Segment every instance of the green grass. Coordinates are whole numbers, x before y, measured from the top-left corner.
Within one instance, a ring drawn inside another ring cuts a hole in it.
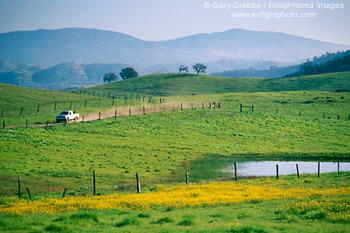
[[[145,76],[112,83],[81,90],[74,91],[82,94],[67,93],[29,88],[3,84],[0,84],[0,111],[1,123],[5,122],[5,126],[20,126],[40,124],[55,122],[55,116],[63,110],[75,110],[83,116],[85,116],[90,113],[107,112],[120,108],[126,111],[126,107],[135,107],[142,108],[142,106],[151,107],[156,101],[159,105],[162,101],[159,97],[172,96],[201,95],[217,94],[237,92],[263,92],[311,90],[330,91],[349,89],[350,85],[350,72],[342,72],[328,74],[302,77],[275,79],[247,78],[228,78],[205,75],[183,74],[162,74]],[[179,109],[180,97],[174,97],[171,102],[176,104]],[[115,100],[111,99],[114,95]]]
[[[0,232],[126,232],[251,232],[270,232],[274,233],[281,232],[317,233],[322,232],[339,232],[344,233],[349,231],[349,218],[334,218],[329,214],[349,211],[349,201],[348,196],[324,198],[320,194],[312,197],[299,199],[295,198],[278,200],[270,200],[258,202],[245,202],[228,205],[222,205],[211,207],[165,209],[160,208],[147,212],[147,217],[144,217],[143,212],[133,211],[127,212],[115,209],[104,211],[94,211],[73,213],[47,214],[35,214],[24,216],[15,216],[0,214]],[[261,185],[274,186],[285,188],[309,188],[326,189],[330,187],[349,187],[350,172],[339,174],[334,173],[324,174],[320,179],[312,175],[305,175],[303,179],[312,181],[307,183],[298,181],[295,176],[282,176],[279,181],[262,178]],[[302,204],[319,203],[322,205],[310,205],[306,208],[293,208]],[[283,186],[288,182],[288,187]],[[243,180],[238,182],[248,182]]]
[[[83,95],[46,90],[36,89],[17,86],[4,84],[0,84],[0,115],[1,125],[5,120],[5,126],[25,126],[27,121],[28,125],[45,124],[48,120],[50,123],[55,122],[55,116],[64,110],[76,110],[81,116],[93,113],[106,112],[115,109],[123,109],[127,106],[132,107],[145,105],[146,106],[150,105],[148,96],[142,99],[136,100],[136,95],[131,100],[129,95],[127,100],[116,97],[113,101],[111,94],[108,99],[107,94],[103,97]]]
[[[216,94],[238,92],[268,92],[291,91],[330,91],[341,90],[350,88],[350,72],[341,72],[339,73],[334,73],[301,77],[272,79],[262,78],[229,78],[206,75],[184,74],[158,74],[145,76],[93,87],[82,90],[77,90],[73,92],[90,94],[95,93],[105,94],[110,93],[117,96],[132,95],[171,96],[190,95],[195,94],[199,95],[208,94]]]
[[[189,169],[192,181],[226,176],[219,169],[226,164],[221,162],[228,158],[242,158],[246,157],[259,158],[332,159],[349,159],[350,122],[347,118],[349,106],[350,93],[310,92],[282,92],[280,93],[243,93],[208,96],[193,96],[183,97],[182,101],[193,102],[201,106],[201,102],[211,100],[221,102],[222,109],[191,109],[113,118],[99,121],[53,126],[46,130],[42,128],[28,128],[9,129],[0,131],[1,151],[0,164],[1,184],[0,195],[16,195],[17,176],[22,177],[23,187],[29,187],[34,197],[39,198],[41,193],[59,197],[64,188],[68,188],[67,196],[91,194],[91,183],[92,171],[96,169],[98,193],[134,191],[135,172],[139,172],[142,182],[142,191],[153,190],[156,184],[164,184],[183,181],[184,171]],[[255,112],[239,112],[239,103],[251,104],[255,105]],[[327,113],[324,120],[323,112]],[[276,108],[280,109],[276,115]],[[337,115],[341,116],[338,121]]]
[[[306,80],[281,79],[287,86],[272,83],[279,80],[245,79],[246,89],[234,89],[226,83],[228,79],[205,76],[178,77],[172,80],[183,84],[185,89],[176,89],[175,83],[170,83],[166,89],[159,80],[159,89],[153,89],[152,77],[157,77],[166,81],[166,75],[153,76],[148,80],[151,89],[147,90],[144,84],[136,82],[127,88],[115,89],[116,93],[137,93],[144,95],[190,95],[164,98],[166,105],[178,108],[181,101],[186,108],[192,106],[196,109],[189,109],[113,118],[99,121],[52,126],[48,128],[16,128],[0,130],[0,196],[13,196],[17,195],[17,178],[21,177],[23,198],[28,198],[24,188],[29,187],[34,200],[46,196],[61,198],[64,188],[69,188],[66,197],[92,194],[92,171],[96,170],[97,194],[136,192],[135,173],[140,173],[142,192],[152,192],[161,188],[159,184],[167,186],[180,182],[184,183],[184,171],[190,171],[190,182],[206,183],[208,179],[228,176],[222,170],[231,159],[247,158],[317,159],[348,160],[350,149],[350,123],[349,119],[350,93],[320,92],[313,91],[301,92],[232,93],[211,95],[198,95],[222,93],[226,85],[227,91],[241,90],[246,91],[256,82],[269,82],[270,87],[289,88],[293,90],[307,86],[317,89],[323,85],[325,90],[346,89],[348,73],[338,73],[339,89],[333,78],[326,84],[326,77],[311,81],[319,85],[307,84]],[[326,211],[344,212],[349,208],[348,195],[339,200],[332,197],[326,200],[321,196],[316,196],[311,199],[290,199],[255,202],[245,202],[227,206],[151,210],[147,212],[113,210],[55,214],[51,215],[39,214],[24,216],[12,216],[0,214],[0,232],[299,232],[349,232],[349,220],[334,220]],[[12,105],[35,109],[37,104],[50,103],[47,109],[41,108],[43,112],[29,119],[39,122],[55,116],[52,105],[58,98],[68,100],[58,108],[67,109],[72,101],[85,101],[89,96],[1,85],[0,103],[4,110],[12,111]],[[295,181],[297,176],[280,176],[280,180],[268,183],[280,187],[295,187],[325,189],[329,187],[349,187],[349,172],[343,172],[339,175],[334,173],[324,174],[319,178],[314,174],[301,176],[304,181],[285,185],[282,180]],[[86,108],[81,105],[76,109],[81,113],[111,109],[111,98],[101,98],[102,108],[97,103]],[[301,204],[314,201],[324,204],[301,211],[291,207],[296,203]],[[254,113],[246,109],[240,113],[240,103],[254,106]],[[192,79],[206,78],[216,82],[203,84],[197,83]],[[208,109],[209,103],[221,102],[221,109]],[[26,118],[15,116],[16,109],[12,114],[14,125]],[[142,107],[143,102],[133,101],[133,107]],[[118,107],[126,107],[125,99],[118,102]],[[187,82],[193,83],[192,89],[186,89]],[[298,86],[288,85],[288,82],[295,82]],[[326,207],[328,203],[336,203],[331,207]],[[112,91],[103,87],[102,92]],[[250,182],[240,178],[238,182]],[[231,79],[234,83],[240,79]],[[270,178],[258,178],[263,181]]]

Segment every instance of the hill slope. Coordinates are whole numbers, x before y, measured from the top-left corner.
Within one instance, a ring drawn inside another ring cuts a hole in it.
[[[103,84],[102,78],[105,73],[112,72],[119,74],[122,69],[129,66],[126,64],[94,64],[82,65],[71,63],[62,63],[48,68],[38,67],[8,59],[0,59],[0,82],[7,84],[18,85],[28,87],[39,88],[53,90],[63,90],[80,88]],[[145,74],[143,70],[135,67],[139,74]]]
[[[314,91],[318,90],[325,91],[335,91],[339,89],[350,89],[350,72],[342,72],[329,74],[299,77],[274,79],[252,78],[229,78],[206,75],[184,74],[161,74],[144,76],[94,87],[83,90],[88,93],[109,93],[117,96],[133,94],[161,96],[172,96],[198,94],[215,94],[237,92],[264,92],[287,91],[296,91],[307,90]],[[77,94],[82,90],[76,90]]]

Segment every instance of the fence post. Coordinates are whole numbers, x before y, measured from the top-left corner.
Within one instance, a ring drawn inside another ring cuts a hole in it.
[[[20,200],[21,198],[21,180],[19,176],[18,178],[18,194]]]
[[[113,99],[112,106],[114,106],[115,98],[113,95]]]
[[[187,171],[186,172],[186,184],[188,187],[189,183],[189,175]]]
[[[56,102],[55,100],[54,111],[56,111],[57,104],[57,100]]]
[[[28,129],[28,119],[26,119],[26,129]]]
[[[183,110],[183,104],[181,102],[181,110]]]
[[[37,111],[37,115],[38,113],[39,115],[40,105],[38,105]]]
[[[99,120],[101,120],[101,112],[99,112]]]
[[[242,112],[243,106],[244,105],[240,104],[240,112]]]
[[[276,163],[276,177],[277,181],[279,178],[279,174],[278,165]]]
[[[82,121],[84,124],[84,118],[85,116],[83,115]]]
[[[218,103],[218,109],[221,109],[221,103]]]
[[[143,106],[143,114],[146,114],[145,110],[145,106]]]
[[[131,110],[131,108],[129,108],[129,116],[131,116],[132,115]]]
[[[301,109],[299,112],[299,118],[301,115]]]
[[[254,112],[254,105],[252,105],[252,112]]]
[[[28,194],[30,199],[32,199],[32,197],[28,188],[26,188]]]
[[[337,164],[338,176],[340,173],[340,162],[338,160]]]
[[[96,193],[96,174],[94,169],[93,171],[93,194],[95,197]]]
[[[323,113],[323,119],[325,119],[325,113]]]
[[[235,161],[234,163],[234,167],[235,177],[235,181],[239,180],[237,178],[237,165]]]
[[[49,129],[48,128],[49,121],[48,119],[46,125],[45,130]]]
[[[115,110],[115,117],[117,117],[117,110]]]
[[[278,113],[278,107],[276,110],[276,116]]]
[[[23,112],[24,107],[22,106],[19,116],[21,116]]]
[[[320,177],[320,161],[318,161],[318,177]]]
[[[64,192],[63,193],[62,198],[64,198],[67,190],[67,188],[64,188]]]
[[[3,121],[3,129],[5,129],[5,121]]]
[[[340,120],[340,115],[339,116],[338,114],[337,119]]]
[[[136,173],[137,187],[137,193],[141,193],[141,188],[140,184],[139,175],[140,174]]]
[[[298,178],[300,178],[298,165],[297,163],[296,166],[297,174]]]
[[[71,101],[70,108],[71,109],[72,109],[73,101]]]

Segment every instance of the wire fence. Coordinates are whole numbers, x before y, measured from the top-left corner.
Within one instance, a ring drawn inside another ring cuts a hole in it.
[[[294,174],[298,179],[304,177],[306,173],[317,174],[318,179],[322,177],[321,173],[337,172],[338,176],[341,176],[342,172],[346,171],[350,171],[350,162],[299,162],[280,162],[275,161],[270,163],[275,165],[267,168],[265,164],[263,169],[259,172],[259,165],[252,166],[257,172],[254,176],[238,175],[242,169],[242,164],[235,162],[232,169],[234,174],[232,177],[225,177],[225,180],[239,181],[241,179],[252,178],[256,178],[268,176],[275,176],[276,180],[283,179],[282,175]],[[103,190],[98,188],[102,186],[104,190],[108,189],[101,181],[99,183],[98,170],[92,170],[91,184],[90,188],[71,187],[71,189],[90,190],[90,195],[100,195],[99,191]],[[23,189],[22,181],[20,177],[18,177],[17,188],[17,194],[19,198],[23,198],[32,199],[33,193],[30,193],[30,189],[29,185],[31,182],[27,176],[25,184],[27,187]],[[134,189],[136,193],[141,193],[142,188],[142,174],[137,172]],[[198,182],[198,180],[191,181],[191,173],[186,171],[183,175],[182,179],[184,184],[188,185],[192,182]],[[69,188],[64,188],[63,190],[62,198],[66,197],[67,193],[69,195]],[[302,171],[302,169],[308,167],[308,172]],[[282,163],[288,164],[287,166],[283,166]],[[79,195],[78,193],[74,192],[73,195]],[[111,189],[115,189],[115,186],[112,186]],[[291,169],[292,164],[295,169]],[[130,182],[129,186],[134,186]],[[256,161],[252,161],[252,163],[256,163]]]
[[[143,103],[156,103],[159,99],[151,96],[141,96],[137,95],[136,97],[123,95],[124,96],[110,96],[106,98],[98,97],[100,98],[88,98],[80,100],[57,101],[44,103],[33,106],[28,106],[16,107],[12,108],[0,109],[0,118],[20,117],[33,116],[41,114],[56,112],[62,110],[80,109],[89,108],[103,108],[116,106],[129,105]],[[160,98],[160,103],[165,102],[164,98]]]

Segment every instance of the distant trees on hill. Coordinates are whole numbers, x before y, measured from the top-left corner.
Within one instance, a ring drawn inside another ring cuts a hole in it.
[[[103,78],[103,81],[106,82],[111,83],[109,82],[116,81],[118,79],[117,75],[115,73],[111,72],[110,73],[106,73]]]
[[[201,73],[205,74],[206,72],[207,67],[201,63],[198,63],[192,66],[194,72],[198,74]],[[188,70],[188,66],[182,65],[179,68],[179,73],[188,73],[189,69]]]
[[[328,53],[325,55],[320,56],[319,58],[315,57],[313,63],[308,60],[300,66],[299,70],[293,73],[287,75],[284,77],[293,77],[304,76],[308,75],[321,74],[335,72],[350,71],[350,50],[343,52],[339,52],[335,54],[332,54]],[[333,57],[332,59],[326,60],[327,55],[329,57]]]
[[[138,72],[137,74],[136,70],[131,67],[127,67],[127,68],[122,69],[120,73],[120,77],[121,76],[123,80],[126,79],[131,78],[138,77]]]
[[[188,73],[188,67],[183,65],[182,64],[179,68],[179,73]]]
[[[207,67],[204,65],[200,63],[198,63],[192,66],[194,71],[198,74],[201,73],[205,74],[206,72]]]

